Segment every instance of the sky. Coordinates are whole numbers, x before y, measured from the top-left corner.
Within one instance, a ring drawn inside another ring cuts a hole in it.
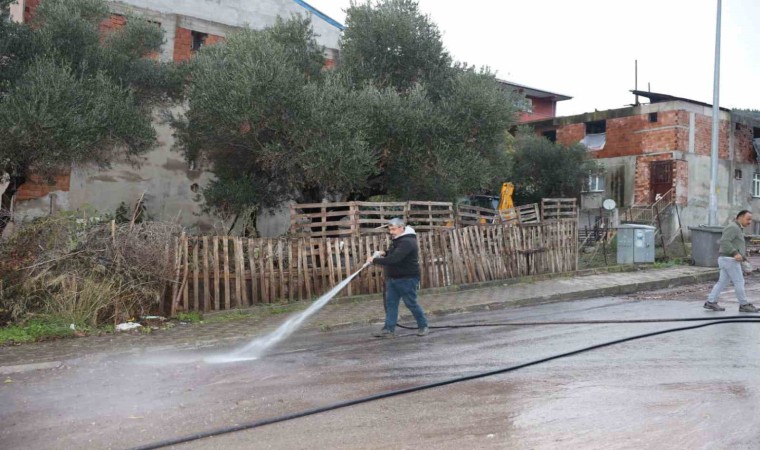
[[[454,59],[479,67],[488,66],[501,79],[573,97],[558,103],[557,114],[561,116],[624,107],[634,103],[635,63],[638,59],[638,89],[677,96],[712,104],[713,92],[717,0],[419,0],[419,7],[439,28],[445,46]],[[722,0],[720,78],[720,105],[729,108],[760,109],[760,27],[760,0]],[[307,0],[311,5],[342,23],[351,0]]]

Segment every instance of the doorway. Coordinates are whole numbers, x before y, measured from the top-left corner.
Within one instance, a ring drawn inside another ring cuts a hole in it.
[[[654,161],[650,163],[650,204],[655,203],[659,197],[671,190],[673,186],[673,163],[672,159],[667,161]]]

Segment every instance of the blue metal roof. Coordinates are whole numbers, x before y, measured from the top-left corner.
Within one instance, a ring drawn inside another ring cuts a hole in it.
[[[347,27],[334,19],[328,16],[312,6],[306,2],[302,0],[292,0],[326,22],[342,31]]]

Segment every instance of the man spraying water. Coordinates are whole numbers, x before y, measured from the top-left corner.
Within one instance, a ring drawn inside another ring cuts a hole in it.
[[[423,310],[417,301],[417,292],[420,281],[419,251],[417,237],[413,228],[405,225],[404,221],[398,217],[389,221],[387,226],[392,238],[390,247],[384,252],[369,257],[366,262],[384,266],[386,280],[385,287],[385,297],[386,315],[384,327],[379,332],[372,334],[376,337],[383,338],[394,337],[395,328],[397,323],[399,302],[402,298],[406,306],[412,313],[418,325],[417,336],[424,336],[428,334],[428,324]]]
[[[375,337],[393,337],[398,315],[398,307],[401,297],[418,322],[418,336],[424,336],[428,334],[427,320],[421,307],[417,302],[417,291],[420,279],[420,270],[418,258],[418,245],[415,231],[400,219],[392,219],[387,225],[392,238],[391,246],[384,252],[375,252],[361,268],[320,297],[306,310],[292,316],[271,333],[255,339],[246,345],[227,354],[210,356],[203,359],[209,363],[225,363],[258,359],[275,345],[289,336],[309,317],[318,311],[343,289],[364,269],[373,263],[384,266],[386,274],[386,319],[384,328],[380,332],[375,333]]]

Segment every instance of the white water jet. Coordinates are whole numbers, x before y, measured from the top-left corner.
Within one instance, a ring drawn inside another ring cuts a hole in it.
[[[365,263],[362,267],[349,277],[341,282],[319,298],[307,309],[299,313],[294,315],[272,332],[264,336],[255,339],[243,347],[226,354],[207,357],[203,360],[208,363],[224,363],[253,360],[258,359],[271,347],[292,334],[305,320],[316,312],[329,302],[333,297],[350,283],[364,268],[368,267],[369,263]]]

